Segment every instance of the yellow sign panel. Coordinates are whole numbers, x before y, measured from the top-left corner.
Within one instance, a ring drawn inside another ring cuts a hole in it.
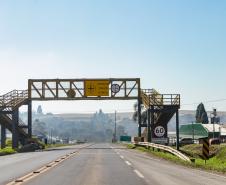
[[[108,80],[86,80],[85,83],[85,96],[109,96],[109,85],[110,81]]]

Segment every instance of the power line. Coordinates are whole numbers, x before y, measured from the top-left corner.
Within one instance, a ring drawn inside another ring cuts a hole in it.
[[[218,99],[214,100],[202,101],[194,103],[189,103],[183,104],[180,106],[194,105],[196,105],[200,103],[200,102],[205,103],[212,103],[217,102],[226,101],[226,99]]]

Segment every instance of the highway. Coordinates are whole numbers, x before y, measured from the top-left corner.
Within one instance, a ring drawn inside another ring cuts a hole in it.
[[[51,149],[48,151],[33,152],[27,153],[19,153],[11,155],[1,156],[0,157],[0,185],[2,185],[19,177],[25,175],[33,170],[37,169],[46,164],[60,157],[73,151],[75,151],[82,147],[89,146],[86,144],[82,145],[77,145],[65,147],[63,147],[55,149]]]
[[[32,170],[34,170],[38,167],[72,150],[76,150],[79,152],[45,172],[23,183],[25,185],[46,185],[44,184],[53,185],[150,185],[210,185],[208,184],[217,185],[226,185],[226,176],[214,174],[177,165],[170,162],[152,157],[141,152],[127,149],[120,145],[104,144],[93,144],[78,151],[78,146],[47,152],[38,152],[22,154],[18,154],[10,156],[6,156],[9,160],[2,160],[3,157],[0,157],[0,168],[1,172],[0,179],[0,184],[3,184],[19,176],[24,175]],[[2,161],[6,163],[5,165],[2,165]],[[15,158],[20,158],[20,160],[15,160]],[[30,165],[26,165],[26,163],[30,163]],[[4,175],[2,179],[2,171]],[[8,162],[9,167],[6,166]],[[11,171],[9,170],[11,166]]]

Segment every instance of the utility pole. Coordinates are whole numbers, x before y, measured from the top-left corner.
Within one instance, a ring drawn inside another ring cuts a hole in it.
[[[194,144],[194,124],[192,120],[192,140]]]

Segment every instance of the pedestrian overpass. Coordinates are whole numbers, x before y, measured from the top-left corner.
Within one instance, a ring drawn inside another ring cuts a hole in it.
[[[102,79],[28,79],[28,90],[14,90],[4,95],[0,96],[0,113],[1,135],[1,148],[5,148],[6,134],[6,129],[12,132],[12,148],[18,148],[20,142],[24,146],[32,136],[32,101],[43,101],[66,100],[137,100],[138,104],[138,137],[144,136],[147,141],[157,142],[167,140],[167,125],[171,118],[176,114],[177,147],[179,148],[179,120],[178,111],[180,107],[180,94],[161,94],[153,89],[142,89],[141,87],[140,78],[106,78]],[[27,105],[28,118],[27,125],[19,118],[19,108],[23,105]],[[147,113],[147,123],[142,123],[142,119],[141,115],[142,111],[141,106],[143,105]],[[145,128],[142,134],[142,127]]]

